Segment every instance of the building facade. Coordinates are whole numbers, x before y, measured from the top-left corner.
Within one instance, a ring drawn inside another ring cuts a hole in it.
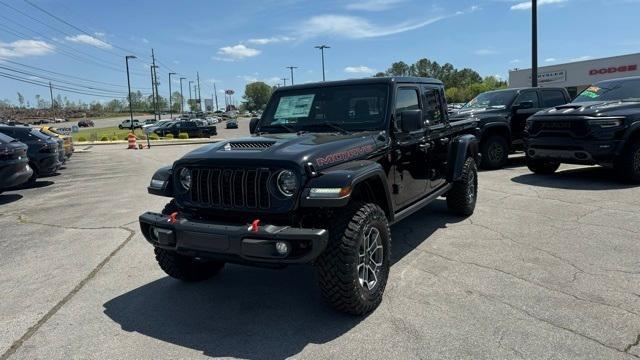
[[[573,98],[574,97],[592,84],[600,81],[631,76],[640,76],[640,53],[626,55],[581,61],[576,62],[539,67],[538,74],[538,85],[541,87],[563,87],[567,89]],[[509,87],[514,88],[531,86],[531,69],[516,69],[509,72]]]

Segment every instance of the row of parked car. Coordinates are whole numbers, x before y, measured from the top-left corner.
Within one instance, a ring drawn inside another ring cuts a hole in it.
[[[51,126],[34,127],[20,124],[2,122],[0,126],[0,193],[5,190],[23,186],[29,187],[34,185],[38,177],[51,175],[57,172],[72,155],[74,151],[73,141],[70,136],[61,133]]]
[[[449,118],[453,121],[469,118],[476,119],[481,132],[480,147],[482,157],[481,166],[485,169],[498,169],[506,164],[510,153],[521,150],[525,151],[527,165],[532,172],[547,174],[555,172],[561,163],[589,165],[599,165],[615,168],[625,179],[640,183],[640,77],[628,77],[600,82],[591,86],[572,100],[566,89],[549,87],[539,88],[515,88],[482,93],[459,109],[449,109]]]
[[[136,119],[131,120],[129,119],[124,120],[118,125],[119,129],[142,129],[148,135],[155,134],[161,137],[165,137],[170,134],[176,138],[181,134],[187,134],[190,138],[203,137],[208,137],[217,135],[217,123],[226,122],[226,128],[231,129],[238,129],[237,119],[225,115],[219,116],[207,116],[202,113],[187,113],[178,118],[160,120],[152,119],[148,119],[143,121]]]

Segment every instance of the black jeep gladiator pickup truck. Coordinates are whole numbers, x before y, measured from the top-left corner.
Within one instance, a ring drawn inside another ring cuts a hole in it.
[[[529,169],[535,173],[546,174],[554,173],[562,163],[590,165],[599,165],[615,168],[624,180],[640,184],[640,77],[630,77],[599,82],[585,90],[569,104],[559,106],[537,113],[527,121],[525,145],[526,158]]]
[[[565,88],[514,88],[487,92],[480,94],[452,116],[453,121],[471,117],[477,119],[481,131],[480,142],[480,147],[482,158],[481,168],[490,170],[502,168],[507,162],[509,153],[518,150],[523,150],[523,133],[527,118],[539,111],[548,108],[568,103],[572,99]]]
[[[424,78],[371,78],[281,87],[274,92],[261,119],[252,119],[250,125],[252,136],[203,146],[155,173],[147,190],[152,194],[173,198],[161,213],[147,212],[139,217],[142,233],[153,246],[159,266],[170,276],[185,281],[205,280],[220,271],[226,262],[260,266],[281,267],[291,264],[315,264],[321,289],[328,302],[337,309],[354,314],[365,314],[377,307],[382,298],[390,267],[391,237],[389,225],[404,218],[440,197],[446,197],[449,210],[461,216],[471,216],[476,205],[478,147],[476,139],[477,125],[473,120],[448,122],[442,81]]]

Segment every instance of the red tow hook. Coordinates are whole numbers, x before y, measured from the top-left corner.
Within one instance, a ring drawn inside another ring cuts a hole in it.
[[[169,224],[175,224],[177,222],[177,218],[178,212],[173,212],[175,213],[170,214],[167,220]]]
[[[252,222],[251,227],[251,231],[254,232],[258,232],[259,230],[259,226],[261,221],[260,219],[256,219]]]

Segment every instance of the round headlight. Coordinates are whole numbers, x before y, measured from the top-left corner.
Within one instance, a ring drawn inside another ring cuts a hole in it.
[[[296,175],[292,172],[288,170],[285,170],[280,172],[277,178],[277,186],[279,190],[283,195],[287,196],[291,196],[295,194],[298,189],[298,181]]]
[[[191,172],[188,168],[184,168],[180,170],[179,175],[179,180],[181,185],[185,190],[189,190],[191,186],[192,180],[191,176]]]

